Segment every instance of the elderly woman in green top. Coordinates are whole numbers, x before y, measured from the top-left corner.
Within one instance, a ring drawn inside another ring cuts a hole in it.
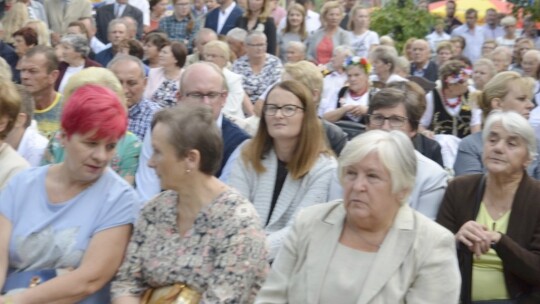
[[[537,155],[535,133],[525,117],[512,111],[503,112],[496,110],[488,116],[482,133],[483,147],[482,160],[488,174],[476,174],[457,177],[449,184],[436,221],[454,233],[458,246],[458,254],[462,279],[461,304],[477,303],[540,303],[540,205],[537,200],[540,195],[540,184],[526,173],[525,168]]]
[[[115,156],[111,159],[110,167],[132,185],[134,184],[134,178],[138,165],[138,161],[141,149],[141,144],[136,135],[128,131],[119,141],[117,144]],[[126,104],[122,87],[115,75],[110,71],[104,68],[91,67],[79,72],[71,77],[64,90],[64,100],[68,100],[72,93],[78,88],[87,84],[97,84],[105,86],[113,90],[124,104]],[[64,149],[61,145],[58,137],[60,133],[56,133],[51,139],[45,153],[42,163],[42,165],[48,164],[59,163],[64,160]]]

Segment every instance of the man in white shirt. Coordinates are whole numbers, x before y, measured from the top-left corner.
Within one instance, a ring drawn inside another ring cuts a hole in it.
[[[499,37],[503,37],[505,33],[503,27],[498,25],[498,19],[497,12],[494,8],[490,8],[486,10],[485,21],[485,25],[482,27],[484,31],[484,36],[485,40],[495,40]]]
[[[473,63],[481,57],[481,50],[484,40],[484,33],[483,28],[477,26],[477,22],[478,14],[477,10],[471,8],[466,11],[466,23],[456,28],[452,32],[451,36],[459,36],[463,37],[466,41],[466,45],[463,51],[463,55],[465,56]]]

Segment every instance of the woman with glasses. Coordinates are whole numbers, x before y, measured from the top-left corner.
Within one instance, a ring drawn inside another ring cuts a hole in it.
[[[443,159],[441,151],[441,146],[434,140],[429,138],[418,132],[419,121],[426,107],[425,91],[418,85],[411,81],[405,82],[392,82],[385,88],[376,93],[370,101],[368,113],[368,129],[400,130],[407,134],[411,139],[416,150],[442,167],[444,167]]]
[[[407,202],[416,180],[417,164],[414,149],[408,137],[399,131],[386,132],[379,130],[373,130],[356,137],[345,147],[340,156],[338,174],[344,192],[340,199],[327,203],[306,208],[299,214],[284,241],[283,247],[272,265],[272,269],[255,302],[259,304],[284,303],[443,303],[458,304],[460,280],[458,262],[455,253],[455,240],[450,232],[411,208]]]
[[[420,129],[427,135],[432,136],[432,132],[436,134],[442,134],[453,135],[459,138],[463,138],[472,133],[480,131],[481,123],[481,110],[477,108],[473,108],[473,105],[469,98],[468,81],[472,72],[463,62],[456,60],[450,60],[439,69],[439,78],[442,84],[442,88],[436,88],[427,97],[426,110],[420,121]]]
[[[245,40],[246,50],[246,55],[239,58],[235,61],[232,67],[232,71],[243,76],[243,85],[244,89],[252,103],[255,103],[259,98],[267,89],[271,85],[279,81],[282,70],[282,65],[280,60],[275,56],[268,53],[266,49],[267,41],[266,35],[263,32],[255,31],[248,34]]]
[[[321,123],[316,114],[316,108],[310,90],[297,81],[289,80],[278,84],[269,92],[263,106],[263,113],[256,135],[241,148],[241,155],[234,165],[228,183],[238,190],[253,203],[259,215],[261,223],[265,229],[270,249],[269,260],[274,259],[291,224],[298,211],[305,207],[327,201],[331,181],[335,174],[337,163],[323,136]]]

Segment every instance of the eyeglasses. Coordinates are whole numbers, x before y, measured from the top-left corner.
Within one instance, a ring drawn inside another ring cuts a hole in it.
[[[386,120],[388,120],[391,127],[399,127],[403,126],[408,119],[407,117],[400,116],[394,115],[387,117],[381,114],[370,114],[369,117],[369,122],[374,125],[379,126],[385,125],[384,124]]]
[[[265,114],[269,116],[273,116],[277,114],[278,110],[281,110],[282,115],[289,117],[294,116],[298,109],[303,110],[304,110],[304,108],[299,106],[293,105],[285,105],[280,107],[272,104],[266,104],[268,105],[264,105],[263,110]]]
[[[214,91],[207,93],[195,92],[191,92],[184,94],[184,96],[200,101],[201,101],[206,97],[211,101],[215,101],[216,99],[220,97],[224,97],[227,92],[225,91],[218,92]]]
[[[266,43],[263,43],[259,44],[247,44],[248,46],[256,48],[262,48],[267,46],[267,44]]]

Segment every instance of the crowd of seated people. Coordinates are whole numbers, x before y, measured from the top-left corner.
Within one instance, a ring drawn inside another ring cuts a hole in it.
[[[286,4],[273,0],[106,0],[98,4],[85,0],[8,0],[0,2],[0,92],[0,304],[81,303],[85,304],[250,303],[540,303],[540,206],[536,201],[540,188],[540,106],[540,34],[532,17],[525,15],[521,31],[515,18],[492,9],[482,12],[464,6],[464,20],[456,17],[456,0],[446,1],[445,18],[438,17],[428,35],[409,38],[398,51],[392,34],[373,31],[370,20],[380,1],[327,1],[299,0]]]

